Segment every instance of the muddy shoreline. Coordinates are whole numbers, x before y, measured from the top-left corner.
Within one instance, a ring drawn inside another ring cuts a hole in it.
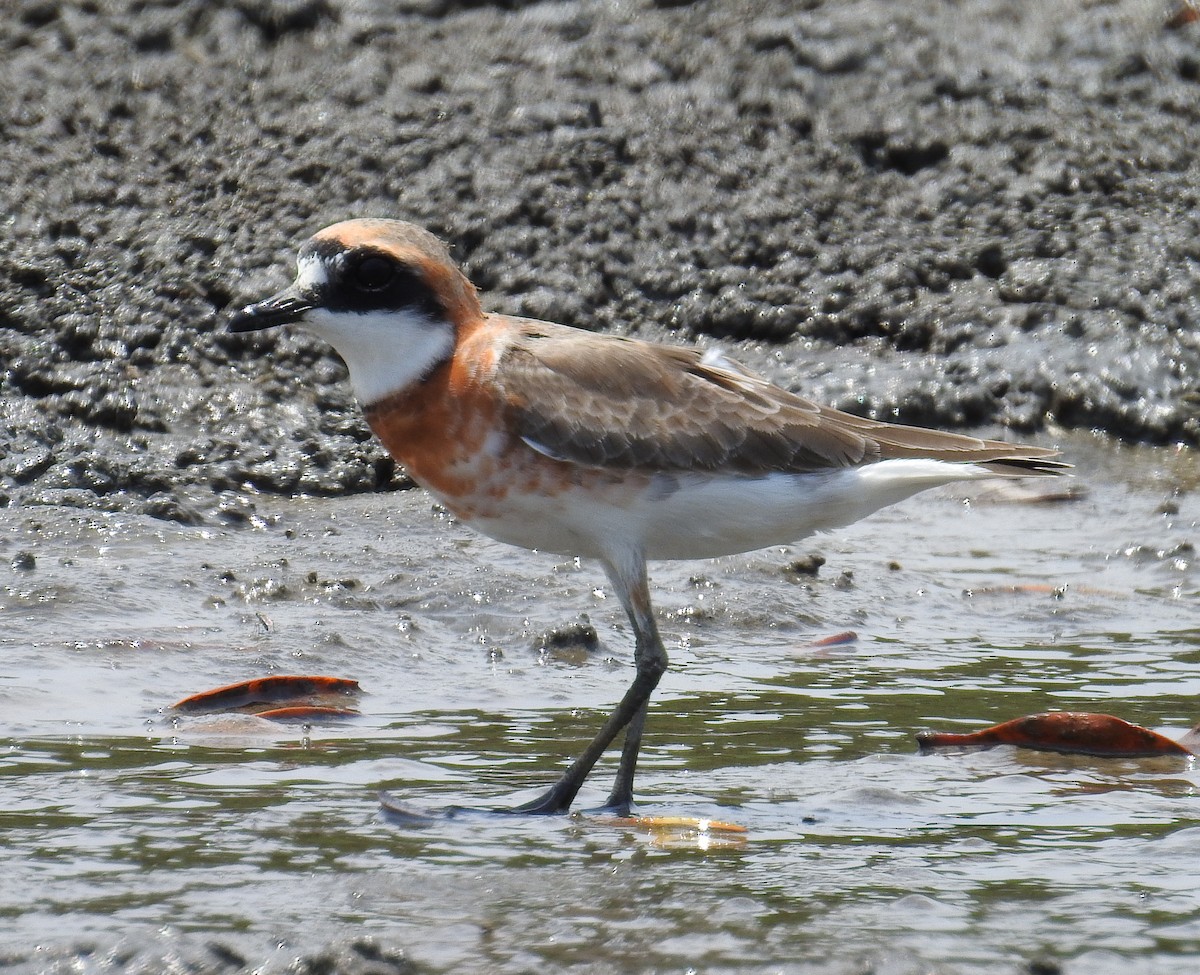
[[[402,4],[399,12],[328,0],[127,5],[22,1],[1,12],[6,244],[0,259],[0,355],[6,428],[0,451],[3,502],[127,507],[175,520],[239,517],[245,491],[328,495],[389,489],[404,483],[366,429],[330,351],[303,335],[239,338],[223,332],[228,310],[285,282],[297,242],[321,225],[355,214],[397,215],[425,224],[449,241],[491,308],[665,340],[716,342],[793,389],[856,412],[932,425],[993,428],[1052,442],[1055,428],[1095,428],[1128,442],[1200,443],[1200,412],[1192,377],[1200,360],[1200,225],[1194,145],[1200,76],[1195,27],[1167,30],[1156,4],[1112,2],[1033,9],[1022,3],[945,5],[676,3]]]
[[[300,333],[243,337],[224,331],[229,311],[284,284],[300,239],[350,215],[413,219],[446,238],[492,309],[666,341],[716,343],[786,386],[855,413],[1053,443],[1061,430],[1094,430],[1126,443],[1200,445],[1200,215],[1195,134],[1200,124],[1200,26],[1164,29],[1168,8],[1141,0],[1044,5],[1008,2],[624,2],[235,0],[133,3],[12,0],[0,9],[0,156],[4,246],[0,251],[0,507],[60,505],[144,514],[182,524],[253,522],[256,494],[333,496],[404,488],[407,480],[371,437],[331,351]],[[169,935],[135,944],[71,944],[7,951],[0,964],[13,971],[238,971],[258,962],[258,941]],[[270,964],[289,972],[413,972],[401,946],[355,939]]]

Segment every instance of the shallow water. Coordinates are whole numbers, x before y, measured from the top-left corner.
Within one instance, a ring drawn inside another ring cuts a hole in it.
[[[438,512],[421,492],[328,501],[258,498],[253,522],[230,528],[186,527],[141,517],[45,507],[0,510],[2,572],[0,954],[20,970],[100,971],[123,967],[122,954],[168,958],[219,942],[261,971],[283,971],[296,956],[347,936],[370,935],[404,950],[420,971],[1013,973],[1038,960],[1078,975],[1180,972],[1200,956],[1198,772],[1190,760],[1072,757],[1008,749],[918,756],[913,735],[922,729],[967,730],[1048,708],[1108,712],[1178,737],[1200,717],[1200,581],[1192,549],[1200,513],[1196,457],[1175,451],[1118,449],[1077,438],[1065,445],[1088,497],[1071,503],[1004,503],[951,491],[911,501],[829,537],[717,561],[654,566],[655,598],[672,663],[652,709],[637,785],[643,813],[729,820],[749,829],[742,843],[677,835],[667,844],[638,829],[584,817],[541,819],[462,817],[417,829],[384,820],[375,793],[385,788],[420,807],[530,799],[590,736],[632,676],[627,625],[597,566],[523,552],[484,539]],[[292,727],[241,715],[179,717],[168,705],[194,691],[269,673],[328,673],[361,681],[359,719]],[[537,652],[537,635],[587,616],[601,634],[599,654]],[[616,754],[595,773],[578,806],[599,803],[606,794]],[[828,560],[815,580],[783,571],[796,557],[817,550]],[[850,629],[858,643],[822,648],[813,642]]]

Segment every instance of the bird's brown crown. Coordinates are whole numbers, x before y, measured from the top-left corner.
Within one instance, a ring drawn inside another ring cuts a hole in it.
[[[300,258],[316,258],[332,271],[336,268],[325,307],[336,310],[382,310],[416,306],[426,314],[443,316],[457,326],[480,320],[484,316],[474,288],[438,238],[422,228],[404,221],[376,218],[363,218],[339,222],[316,233],[303,247]]]

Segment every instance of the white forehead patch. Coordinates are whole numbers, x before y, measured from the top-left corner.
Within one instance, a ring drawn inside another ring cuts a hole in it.
[[[302,291],[317,290],[327,285],[329,281],[329,275],[324,261],[314,255],[306,255],[299,258],[297,264],[297,276],[295,282],[296,286]]]

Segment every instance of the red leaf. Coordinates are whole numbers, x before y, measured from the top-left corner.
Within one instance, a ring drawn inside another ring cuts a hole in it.
[[[923,732],[916,737],[920,751],[926,753],[940,748],[957,747],[992,747],[1004,744],[1038,750],[1084,755],[1137,757],[1160,755],[1192,755],[1190,751],[1182,745],[1155,732],[1109,715],[1080,712],[1051,712],[1017,718],[970,734]]]
[[[241,708],[261,703],[279,704],[284,702],[326,695],[348,695],[360,693],[359,683],[354,680],[323,676],[273,676],[236,683],[187,697],[173,705],[174,709],[189,713],[204,713]]]

